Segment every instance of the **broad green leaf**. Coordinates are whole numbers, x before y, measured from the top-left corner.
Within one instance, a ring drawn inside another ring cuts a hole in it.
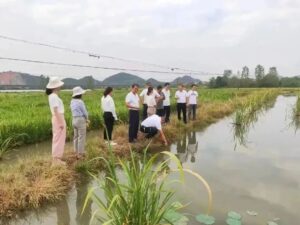
[[[163,218],[167,221],[177,225],[181,225],[181,223],[178,224],[177,222],[181,222],[186,221],[187,223],[188,219],[186,216],[185,216],[179,213],[172,209],[168,210],[165,214]]]
[[[211,225],[215,223],[215,218],[211,216],[203,214],[200,214],[196,216],[196,220],[201,223],[207,225]]]
[[[236,220],[241,220],[242,217],[241,216],[239,213],[232,211],[231,210],[228,214],[228,217]]]
[[[242,225],[242,222],[239,220],[234,219],[230,218],[229,217],[226,221],[227,224],[230,225]]]

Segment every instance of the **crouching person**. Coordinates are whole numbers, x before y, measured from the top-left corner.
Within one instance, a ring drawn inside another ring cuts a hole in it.
[[[151,138],[155,136],[159,131],[160,135],[160,136],[166,147],[168,144],[166,138],[162,129],[162,126],[163,118],[158,116],[159,115],[152,115],[145,119],[141,124],[140,130],[141,132],[146,134],[145,138]]]

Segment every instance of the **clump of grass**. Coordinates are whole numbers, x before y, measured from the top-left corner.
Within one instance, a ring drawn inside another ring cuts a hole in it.
[[[13,135],[8,138],[7,138],[4,140],[3,141],[1,137],[0,140],[0,160],[2,160],[5,154],[6,154],[10,151],[14,149],[15,147],[19,146],[22,142],[23,138],[27,136],[26,134],[16,134],[18,135]]]
[[[20,210],[39,208],[42,204],[57,201],[63,197],[71,187],[75,177],[73,171],[67,167],[57,166],[51,166],[51,161],[43,159],[32,159],[29,161],[22,162],[12,168],[6,168],[5,171],[0,171],[0,215],[4,217],[10,217]]]

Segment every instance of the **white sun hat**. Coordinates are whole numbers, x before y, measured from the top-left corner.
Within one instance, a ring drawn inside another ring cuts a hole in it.
[[[79,86],[73,88],[73,93],[72,97],[84,94],[85,92],[86,94],[86,90],[83,89]]]
[[[61,87],[64,85],[64,82],[62,81],[57,77],[50,77],[49,81],[46,87],[48,89],[53,89]]]

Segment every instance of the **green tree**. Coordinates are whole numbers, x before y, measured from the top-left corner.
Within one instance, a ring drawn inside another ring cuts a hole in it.
[[[255,69],[255,73],[256,81],[258,86],[261,86],[261,82],[263,78],[265,75],[264,67],[261,65],[257,65]]]
[[[242,70],[241,78],[244,79],[250,78],[249,77],[249,68],[246,66],[244,66]]]
[[[232,70],[226,69],[228,70],[224,70],[223,76],[229,78],[232,74]]]
[[[277,68],[275,67],[270,67],[269,69],[269,73],[268,74],[272,75],[279,76],[277,70]]]

